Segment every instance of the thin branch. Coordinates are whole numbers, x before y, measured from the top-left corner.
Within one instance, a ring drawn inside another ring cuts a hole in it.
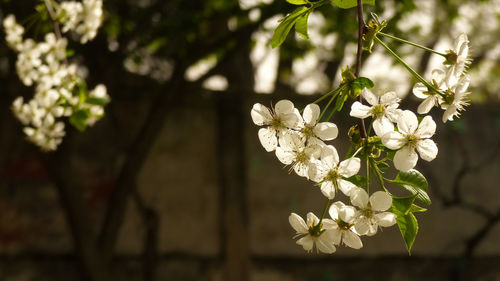
[[[53,25],[55,34],[58,39],[60,39],[62,38],[62,34],[60,28],[56,15],[51,3],[49,2],[52,0],[44,0],[46,6]]]
[[[363,44],[363,35],[365,27],[365,23],[363,17],[363,7],[362,0],[357,0],[357,5],[358,27],[358,41],[357,52],[356,65],[355,74],[358,78],[360,73],[362,60]],[[362,138],[367,138],[366,127],[363,119],[359,119],[358,124],[360,128],[360,134]],[[360,94],[358,97],[358,101],[362,104],[362,97]]]

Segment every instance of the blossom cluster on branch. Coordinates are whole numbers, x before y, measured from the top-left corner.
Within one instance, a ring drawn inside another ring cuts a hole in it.
[[[266,151],[274,152],[279,161],[288,166],[298,175],[312,181],[326,198],[326,204],[320,218],[310,211],[305,219],[293,212],[289,217],[289,222],[296,232],[297,243],[307,251],[312,251],[314,247],[320,252],[333,253],[340,244],[359,250],[363,244],[359,236],[374,236],[380,227],[389,227],[397,223],[409,252],[419,229],[414,213],[427,211],[417,204],[429,205],[431,201],[427,193],[428,184],[424,176],[414,169],[419,158],[430,162],[438,156],[438,146],[432,139],[436,131],[436,123],[430,115],[425,115],[436,105],[444,110],[442,122],[458,117],[468,103],[469,76],[465,73],[471,61],[468,56],[469,42],[465,34],[460,34],[455,41],[455,46],[444,53],[383,33],[386,23],[373,14],[373,19],[366,25],[360,27],[359,51],[364,44],[366,51],[370,52],[375,43],[383,47],[419,81],[413,88],[414,95],[424,100],[417,109],[418,116],[411,110],[399,108],[401,100],[395,92],[372,92],[373,82],[365,77],[357,77],[347,68],[342,71],[342,80],[339,86],[305,107],[301,112],[290,100],[279,100],[272,109],[258,103],[252,107],[251,116],[254,123],[259,126],[258,137]],[[381,40],[382,36],[418,47],[442,56],[445,60],[442,68],[433,70],[431,81],[426,80],[412,68]],[[273,36],[273,48],[282,44],[292,25],[296,24],[297,32],[302,35],[307,31],[307,16],[318,6],[308,2],[286,0],[293,5],[304,5],[282,19]],[[358,120],[358,125],[353,126],[348,133],[350,147],[345,158],[341,160],[335,147],[327,142],[334,140],[339,134],[337,126],[330,121],[336,112],[341,111],[348,98],[355,99],[350,108],[350,115]],[[395,184],[411,194],[405,197],[396,197],[385,183]],[[385,178],[385,172],[392,166],[399,171],[394,179]],[[339,189],[346,199],[346,203],[340,201],[332,202]],[[376,179],[377,184],[381,190],[370,193],[372,177]],[[322,108],[317,104],[324,100],[330,101]],[[366,175],[360,175],[365,162]],[[365,130],[365,121],[369,121],[369,126]],[[349,3],[345,8],[356,6]]]
[[[15,99],[12,106],[13,113],[25,126],[23,130],[29,140],[45,151],[56,150],[65,135],[65,123],[62,118],[67,117],[70,123],[78,129],[83,130],[104,116],[104,107],[110,100],[105,86],[101,84],[97,85],[93,90],[88,91],[84,78],[79,75],[79,64],[68,62],[68,39],[55,32],[45,34],[44,41],[38,42],[30,38],[24,39],[25,31],[22,25],[18,24],[14,15],[8,15],[3,21],[8,46],[18,53],[16,64],[17,73],[22,83],[27,86],[34,86],[35,95],[27,101],[21,96]],[[102,20],[102,0],[86,0],[82,3],[76,2],[63,2],[59,4],[52,2],[56,7],[58,19],[64,26],[63,31],[73,30],[82,36],[80,41],[84,43],[95,37],[98,28]],[[45,6],[47,13],[52,16],[52,6]],[[54,25],[58,24],[53,17]]]

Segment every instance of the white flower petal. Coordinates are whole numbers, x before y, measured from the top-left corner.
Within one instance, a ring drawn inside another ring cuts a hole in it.
[[[436,124],[432,118],[431,116],[425,116],[420,123],[415,135],[420,138],[429,138],[433,136],[436,130]]]
[[[418,160],[418,156],[414,149],[411,148],[407,145],[406,145],[396,152],[395,156],[394,157],[394,162],[395,168],[401,171],[407,171],[414,168]]]
[[[310,212],[308,212],[306,216],[307,218],[306,224],[309,226],[313,225],[317,225],[319,223],[319,219],[314,213]]]
[[[279,117],[282,123],[288,128],[295,129],[299,129],[299,125],[301,117],[295,113],[290,113],[286,114],[281,114]]]
[[[339,209],[345,205],[340,201],[338,201],[334,203],[329,207],[329,213],[330,217],[334,220],[337,220],[339,217]]]
[[[392,203],[392,199],[390,195],[387,192],[383,191],[377,191],[371,195],[369,200],[371,206],[373,210],[378,211],[385,211],[389,209],[391,207]]]
[[[419,154],[422,159],[427,161],[431,161],[436,158],[438,151],[437,145],[430,139],[424,139],[426,140],[422,140],[418,141],[417,146],[417,150]]]
[[[358,188],[351,192],[350,200],[351,200],[352,205],[353,205],[359,208],[363,209],[367,208],[368,202],[369,202],[369,198],[368,194],[364,189],[360,188]]]
[[[294,152],[287,150],[286,150],[281,147],[277,147],[275,153],[280,162],[286,165],[288,165],[292,164],[295,160],[296,156]]]
[[[329,236],[329,238],[335,245],[339,245],[342,239],[342,235],[343,231],[337,228],[338,229],[334,229],[327,231]]]
[[[321,153],[321,163],[330,169],[337,167],[339,160],[339,158],[337,150],[333,146],[329,145],[323,147]]]
[[[354,207],[346,205],[339,209],[339,216],[341,220],[347,223],[353,223],[356,218],[356,214],[357,214],[356,210]]]
[[[352,157],[341,162],[338,167],[338,173],[343,176],[348,178],[358,173],[360,168],[360,159],[356,157]]]
[[[309,178],[309,167],[308,163],[296,163],[294,166],[294,170],[298,176]]]
[[[302,217],[301,217],[295,213],[291,213],[289,217],[289,222],[290,224],[294,229],[297,233],[308,233],[308,227]]]
[[[342,240],[345,245],[354,249],[359,249],[363,246],[360,237],[352,232],[353,231],[345,231],[343,234]]]
[[[253,121],[256,125],[260,126],[268,124],[272,121],[273,118],[269,109],[263,105],[259,103],[255,103],[251,111],[251,116]]]
[[[354,227],[357,233],[361,235],[366,235],[370,230],[370,225],[368,219],[363,219],[356,223]]]
[[[394,126],[393,124],[387,117],[383,116],[379,118],[378,118],[373,121],[373,128],[376,134],[381,137],[385,135],[388,132],[394,131]]]
[[[364,105],[357,101],[353,103],[351,107],[350,116],[363,119],[368,117],[371,116],[371,107]]]
[[[331,181],[326,181],[321,184],[321,191],[324,196],[331,200],[332,199],[335,197],[335,187]]]
[[[278,144],[278,140],[276,136],[276,131],[273,129],[269,127],[270,128],[263,128],[259,129],[258,134],[259,139],[262,145],[268,153],[274,150],[275,150]]]
[[[308,104],[305,108],[303,114],[303,118],[306,124],[312,126],[314,126],[317,122],[320,115],[320,107],[316,104]]]
[[[346,180],[340,179],[339,178],[337,182],[338,184],[338,188],[347,196],[351,196],[352,192],[358,187],[356,185]]]
[[[329,122],[321,122],[316,125],[313,129],[314,134],[319,138],[325,141],[333,140],[333,139],[337,138],[338,134],[338,130],[337,126],[333,123]]]
[[[420,114],[427,114],[436,104],[436,97],[434,96],[429,96],[418,106],[417,111]]]
[[[449,121],[453,120],[453,116],[458,113],[457,108],[455,105],[451,105],[449,106],[448,106],[443,114],[442,121],[443,123],[447,123],[445,122]]]
[[[406,134],[413,134],[418,127],[418,120],[416,116],[412,111],[406,110],[404,111],[403,111],[398,120],[398,128],[401,133]]]
[[[406,137],[404,137],[401,133],[394,131],[393,132],[389,132],[383,135],[381,141],[382,139],[382,144],[388,148],[394,150],[398,149],[405,145],[408,141]]]
[[[281,131],[282,134],[279,139],[279,145],[286,150],[293,151],[297,151],[305,147],[305,138],[300,135],[300,133],[291,130],[287,130],[285,131]]]
[[[281,100],[277,102],[275,106],[275,113],[280,116],[286,114],[290,114],[294,113],[294,106],[292,102],[288,100]]]
[[[296,244],[300,245],[304,248],[303,249],[309,252],[310,251],[312,251],[314,243],[314,242],[313,238],[309,235],[307,235],[297,240]]]
[[[380,96],[376,95],[368,89],[366,89],[366,88],[362,90],[362,96],[369,104],[373,106],[379,104],[379,97]]]
[[[428,91],[428,88],[420,82],[415,84],[412,91],[414,95],[418,98],[422,99],[426,99],[428,96],[428,95],[424,93]]]
[[[389,104],[398,103],[400,99],[399,98],[396,93],[391,91],[392,92],[388,92],[381,96],[380,99],[381,104]]]
[[[316,239],[316,245],[319,251],[325,253],[330,254],[335,252],[336,250],[336,248],[333,242],[327,233],[326,232]]]
[[[394,213],[388,212],[382,212],[384,213],[379,213],[374,215],[375,218],[377,222],[377,224],[383,227],[389,227],[395,224],[396,224],[396,216]]]

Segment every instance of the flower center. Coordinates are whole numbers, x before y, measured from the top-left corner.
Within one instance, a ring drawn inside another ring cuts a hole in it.
[[[274,129],[277,130],[284,128],[284,126],[282,122],[279,117],[277,117],[275,116],[271,122],[270,126]]]
[[[379,104],[372,107],[372,114],[373,118],[377,118],[382,117],[385,113],[385,108],[383,104]]]
[[[360,211],[362,215],[368,218],[371,218],[373,214],[373,210],[369,208],[365,208],[367,209],[361,209]]]
[[[314,136],[313,128],[311,126],[307,126],[307,124],[303,129],[302,133],[308,138]]]
[[[297,151],[296,158],[296,162],[299,163],[305,163],[307,162],[309,158],[305,152],[303,151],[299,151],[298,153]]]
[[[455,94],[451,89],[447,89],[445,92],[444,98],[444,104],[451,105],[453,102],[455,98]]]
[[[447,50],[446,52],[445,61],[442,63],[445,65],[454,65],[456,64],[458,59],[458,55],[453,51],[451,50]]]
[[[336,169],[334,170],[330,170],[324,180],[325,181],[330,181],[334,183],[336,182],[339,177],[340,179],[340,176],[337,171]]]
[[[339,218],[339,219],[336,220],[336,224],[337,223],[339,228],[343,230],[349,230],[351,228],[352,224],[350,224],[344,221]]]
[[[318,237],[325,231],[323,230],[322,229],[322,223],[317,223],[319,224],[314,225],[314,222],[312,222],[308,229],[309,236],[310,235],[314,237]]]
[[[416,148],[417,143],[419,139],[417,136],[413,135],[407,135],[408,144],[411,149]]]

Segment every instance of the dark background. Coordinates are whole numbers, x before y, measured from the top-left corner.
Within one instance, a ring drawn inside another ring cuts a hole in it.
[[[293,60],[311,52],[325,52],[291,34],[279,52],[278,78],[271,95],[254,92],[254,74],[256,67],[249,55],[256,42],[252,34],[266,31],[262,24],[273,16],[291,11],[293,7],[284,1],[259,4],[261,16],[256,22],[249,19],[249,10],[242,9],[237,1],[158,0],[140,1],[104,0],[105,19],[98,36],[88,44],[69,43],[76,53],[73,59],[88,67],[87,84],[105,83],[112,101],[106,108],[106,117],[82,134],[67,126],[67,135],[57,152],[43,153],[24,139],[21,125],[9,109],[16,96],[32,97],[33,89],[23,86],[15,72],[15,54],[1,42],[0,50],[0,280],[211,280],[243,281],[248,280],[500,280],[500,226],[499,182],[500,116],[498,101],[498,5],[497,1],[377,1],[377,7],[364,7],[383,15],[389,9],[395,11],[386,32],[417,41],[431,47],[451,40],[458,32],[455,24],[468,14],[473,58],[472,104],[458,121],[441,124],[441,110],[432,110],[439,129],[435,138],[441,152],[433,163],[419,162],[418,168],[429,180],[432,204],[427,213],[419,214],[420,230],[410,258],[396,226],[363,240],[365,247],[358,251],[341,248],[334,255],[307,254],[291,238],[294,234],[287,220],[291,211],[304,216],[309,210],[319,214],[324,203],[322,195],[311,184],[293,174],[289,175],[272,153],[266,153],[257,140],[257,127],[251,123],[250,110],[255,101],[268,105],[284,98],[291,99],[300,109],[322,94],[302,95],[296,92],[292,73]],[[319,33],[335,32],[338,38],[328,56],[320,56],[321,70],[331,85],[345,64],[344,55],[352,57],[357,36],[356,11],[325,7],[320,10],[326,20]],[[34,13],[35,0],[3,1],[0,7],[1,17],[14,13],[19,21]],[[194,81],[185,79],[186,68],[212,54],[217,57],[217,65]],[[334,145],[344,153],[347,146],[346,131],[356,122],[343,113],[332,120],[339,126],[340,134]],[[431,56],[402,47],[402,56],[413,56],[412,64],[422,72],[430,69]],[[208,90],[202,83],[213,75],[223,75],[228,81],[226,90]],[[41,23],[31,29],[31,36],[40,39],[47,26]],[[410,94],[401,107],[415,109],[419,102]],[[420,9],[435,20],[426,23],[413,14]],[[398,23],[417,22],[415,27],[403,31]],[[373,80],[385,83],[395,77],[388,76]],[[430,32],[424,32],[417,25],[430,25]],[[483,9],[477,15],[471,8]]]

